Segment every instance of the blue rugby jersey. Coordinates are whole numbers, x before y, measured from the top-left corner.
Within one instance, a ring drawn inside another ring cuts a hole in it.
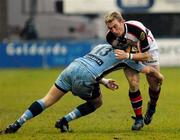
[[[75,61],[77,61],[83,64],[87,69],[90,72],[94,75],[96,79],[100,79],[101,78],[105,75],[113,71],[124,67],[127,65],[132,68],[138,71],[142,70],[143,67],[145,67],[141,64],[132,60],[127,59],[123,60],[120,60],[116,59],[114,52],[114,50],[111,45],[107,44],[101,44],[97,46],[96,45],[92,51],[83,57],[75,59]]]

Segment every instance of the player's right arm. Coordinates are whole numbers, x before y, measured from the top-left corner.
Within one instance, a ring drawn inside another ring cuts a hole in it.
[[[124,42],[120,44],[120,41],[123,41],[116,38],[119,38],[117,37],[111,32],[109,30],[106,36],[106,39],[109,44],[110,44],[115,48],[116,48],[115,52],[116,58],[121,60],[126,59],[131,59],[137,61],[142,61],[149,60],[153,57],[146,51],[142,52],[140,50],[136,51],[139,53],[131,53],[131,50],[127,51],[129,48],[128,49],[128,44],[125,43],[125,40]],[[138,42],[136,44],[138,49],[139,47],[140,49],[140,45],[142,45],[142,43]],[[117,45],[123,45],[124,43],[124,47],[120,46]],[[143,40],[143,44],[144,44],[146,44],[146,40],[145,43],[144,43],[144,41]]]
[[[152,58],[151,54],[147,52],[142,53],[138,53],[132,54],[134,53],[128,53],[123,50],[116,49],[114,52],[115,52],[115,54],[116,58],[121,60],[126,59],[131,59],[137,61],[143,61],[152,59]]]

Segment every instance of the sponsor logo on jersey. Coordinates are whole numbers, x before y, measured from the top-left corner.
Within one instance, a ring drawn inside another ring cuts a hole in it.
[[[143,41],[144,40],[146,36],[145,37],[145,32],[141,32],[140,36],[140,40]]]
[[[103,64],[103,61],[94,55],[90,54],[88,54],[84,57],[87,58],[88,58],[94,61],[100,66]]]

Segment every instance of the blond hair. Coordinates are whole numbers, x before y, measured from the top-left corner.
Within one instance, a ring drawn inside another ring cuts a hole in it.
[[[116,11],[112,11],[108,13],[105,15],[105,23],[107,23],[111,22],[115,19],[119,20],[120,21],[124,20],[124,19],[121,14],[121,13]]]

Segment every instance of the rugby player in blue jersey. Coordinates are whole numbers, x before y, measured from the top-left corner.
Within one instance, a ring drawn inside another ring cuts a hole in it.
[[[114,90],[118,88],[118,86],[114,80],[108,79],[103,78],[104,76],[113,71],[121,68],[125,66],[131,67],[133,69],[139,72],[142,72],[148,74],[152,74],[156,76],[162,82],[163,76],[159,72],[154,69],[150,67],[146,67],[140,63],[138,63],[129,59],[123,60],[119,60],[115,57],[114,50],[111,45],[105,44],[100,44],[93,48],[91,52],[82,57],[76,59],[66,68],[62,72],[58,77],[53,85],[45,97],[32,103],[28,109],[23,113],[21,117],[17,119],[14,123],[10,124],[6,129],[1,131],[1,134],[15,133],[26,121],[38,115],[46,109],[61,99],[64,95],[69,94],[66,92],[71,91],[73,95],[78,96],[86,102],[78,106],[73,110],[60,119],[55,123],[55,127],[59,129],[62,132],[69,132],[69,122],[73,120],[89,114],[93,112],[102,105],[102,95],[100,89],[99,83],[101,83],[110,89]]]

